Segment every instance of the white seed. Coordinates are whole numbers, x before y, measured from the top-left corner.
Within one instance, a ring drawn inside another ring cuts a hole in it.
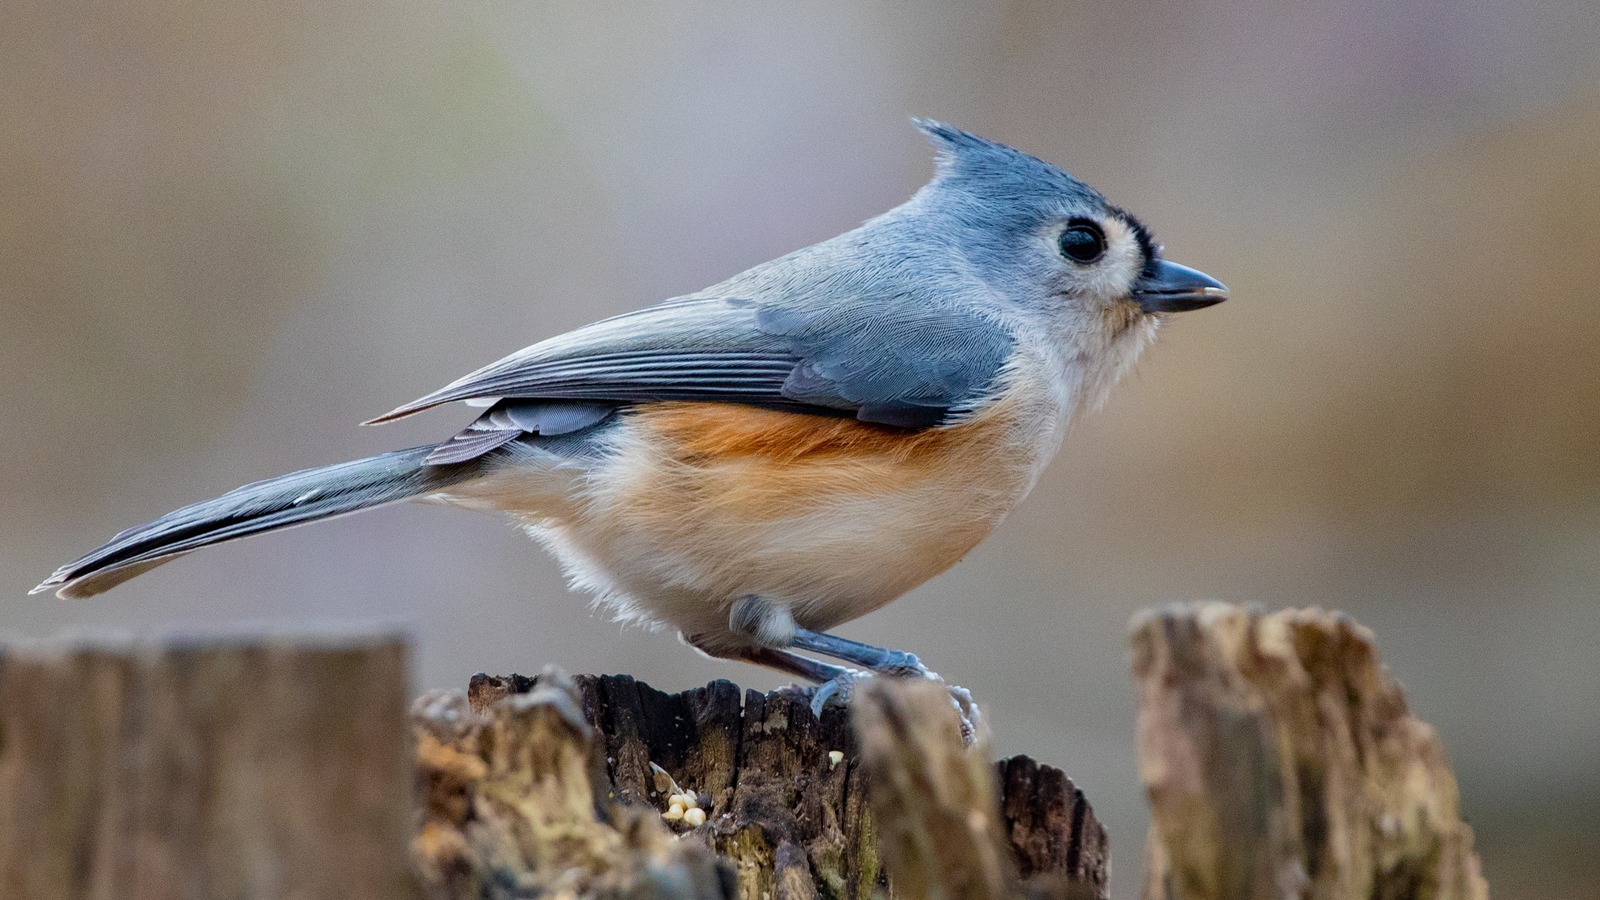
[[[684,808],[679,803],[672,803],[666,811],[662,813],[663,819],[670,820],[679,820],[684,818],[685,814]]]
[[[707,817],[705,811],[697,807],[686,810],[683,814],[683,819],[685,823],[692,827],[697,827],[705,823]]]
[[[837,766],[843,760],[844,756],[843,752],[839,750],[831,750],[828,754],[830,765],[830,769]]]

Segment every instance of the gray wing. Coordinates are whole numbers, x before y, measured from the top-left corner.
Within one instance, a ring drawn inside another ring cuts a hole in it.
[[[549,438],[578,433],[603,422],[615,412],[615,404],[565,400],[500,400],[466,428],[432,450],[423,461],[431,466],[463,462],[482,456],[510,442],[529,435]]]
[[[807,308],[734,298],[690,297],[605,320],[527,348],[378,418],[373,423],[393,420],[446,402],[475,399],[589,402],[587,408],[660,400],[732,402],[829,414],[852,414],[864,421],[909,428],[939,426],[987,392],[1011,351],[1012,337],[1000,324],[956,308],[907,296]],[[515,419],[502,409],[500,427],[490,427],[493,411],[479,422],[498,438]]]

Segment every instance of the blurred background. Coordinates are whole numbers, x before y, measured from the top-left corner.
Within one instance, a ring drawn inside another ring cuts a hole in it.
[[[1142,606],[1198,598],[1343,608],[1376,629],[1387,661],[1450,750],[1496,897],[1600,897],[1592,866],[1600,850],[1600,59],[1600,5],[1588,0],[1433,2],[989,3],[682,4],[297,0],[261,5],[136,0],[110,5],[11,0],[0,6],[0,341],[0,630],[38,636],[81,625],[153,629],[382,620],[409,624],[417,638],[416,687],[461,686],[474,670],[629,672],[667,690],[727,677],[756,688],[779,683],[763,671],[697,658],[668,635],[620,631],[567,592],[554,564],[503,522],[458,511],[401,507],[207,551],[88,602],[22,595],[56,566],[129,525],[266,475],[445,437],[472,415],[457,407],[377,430],[354,424],[539,338],[693,289],[845,229],[903,200],[930,175],[930,150],[906,122],[911,114],[943,118],[1063,165],[1151,223],[1172,256],[1227,281],[1233,301],[1174,321],[1106,410],[1084,422],[1028,502],[958,568],[843,633],[913,650],[989,704],[1002,752],[1027,752],[1069,771],[1111,829],[1117,897],[1136,897],[1145,817],[1134,765],[1126,622]]]

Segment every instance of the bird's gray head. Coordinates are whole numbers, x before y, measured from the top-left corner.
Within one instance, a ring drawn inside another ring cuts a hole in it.
[[[939,152],[936,175],[911,204],[936,233],[947,236],[978,276],[1011,302],[1045,316],[1082,338],[1116,339],[1129,332],[1147,334],[1164,314],[1202,308],[1226,300],[1226,287],[1202,273],[1166,260],[1149,230],[1128,212],[1108,202],[1099,192],[1056,167],[1027,154],[939,122],[915,120]]]

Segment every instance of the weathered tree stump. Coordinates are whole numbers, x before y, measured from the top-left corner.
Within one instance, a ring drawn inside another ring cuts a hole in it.
[[[607,896],[793,898],[882,896],[894,885],[900,897],[1106,896],[1108,862],[1105,835],[1081,794],[1061,772],[1018,757],[993,765],[982,746],[966,747],[946,690],[932,683],[874,680],[856,695],[854,729],[846,711],[830,709],[815,718],[805,700],[788,692],[744,694],[726,681],[671,696],[623,676],[569,678],[550,672],[536,678],[475,676],[468,693],[440,692],[425,696],[413,707],[426,806],[413,847],[424,885],[431,897]],[[684,793],[703,817],[663,818]]]
[[[407,670],[405,644],[393,635],[280,641],[257,639],[181,640],[145,647],[123,640],[22,644],[0,648],[0,896],[7,900],[303,898],[307,900],[388,900],[417,896],[405,854],[413,766],[405,724]]]
[[[1134,673],[1140,689],[1139,762],[1153,812],[1144,895],[1148,900],[1195,900],[1296,897],[1323,900],[1485,900],[1487,892],[1468,826],[1460,822],[1456,784],[1434,729],[1410,715],[1400,687],[1379,661],[1372,634],[1343,615],[1316,610],[1291,610],[1267,615],[1217,603],[1168,608],[1139,618],[1134,627]]]

